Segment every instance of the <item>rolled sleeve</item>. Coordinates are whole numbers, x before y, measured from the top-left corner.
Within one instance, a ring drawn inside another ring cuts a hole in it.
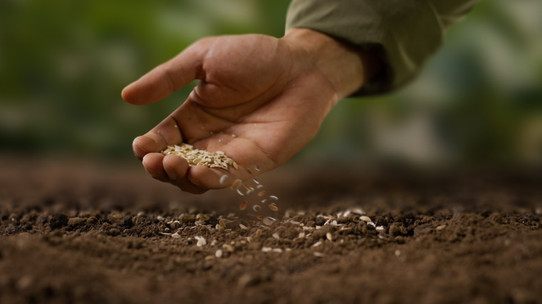
[[[370,51],[375,54],[381,63],[381,67],[377,74],[372,77],[355,95],[366,95],[387,92],[397,88],[413,79],[419,72],[424,63],[441,45],[445,28],[467,13],[476,1],[470,0],[440,1],[438,6],[427,0],[292,0],[287,15],[286,28],[309,28],[329,35],[357,47],[361,50]]]

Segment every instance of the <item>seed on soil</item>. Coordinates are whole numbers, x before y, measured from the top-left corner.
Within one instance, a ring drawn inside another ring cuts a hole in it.
[[[268,226],[273,224],[276,220],[275,218],[268,216],[270,217],[263,218],[262,220],[263,224],[268,225]]]
[[[194,236],[194,237],[197,241],[196,246],[201,247],[207,244],[207,242],[205,238],[200,236]]]
[[[220,168],[228,171],[229,166],[232,166],[237,169],[238,167],[237,163],[227,156],[221,151],[211,152],[204,150],[194,148],[193,146],[185,143],[181,143],[180,145],[170,145],[165,148],[161,153],[165,155],[170,155],[170,154],[179,156],[185,159],[190,167],[194,166],[199,165],[205,166],[211,168]]]
[[[385,230],[385,228],[384,227],[380,225],[381,226],[376,226],[376,231],[380,232],[384,232]]]
[[[176,239],[182,237],[177,233],[179,232],[174,232],[176,233],[171,234],[171,237]]]
[[[373,221],[371,219],[371,218],[367,216],[363,215],[364,216],[360,216],[360,220],[361,220],[368,223]]]
[[[331,233],[329,231],[327,234],[326,232],[326,237],[329,241],[333,241],[333,238]]]
[[[317,257],[324,257],[324,254],[320,252],[313,252],[313,255]]]
[[[248,230],[248,227],[242,224],[239,224],[239,227],[243,230]]]
[[[261,251],[264,252],[268,252],[272,251],[272,248],[270,247],[262,247]]]
[[[215,254],[216,258],[221,258],[223,254],[223,251],[221,249],[217,249],[219,250],[216,250]]]
[[[446,225],[444,224],[442,225],[440,225],[435,228],[438,232],[439,231],[442,230],[446,228]]]
[[[274,233],[273,232],[272,237],[278,240],[280,239],[280,237],[278,233]]]

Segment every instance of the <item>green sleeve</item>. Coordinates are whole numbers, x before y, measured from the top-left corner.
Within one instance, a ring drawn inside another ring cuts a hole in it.
[[[309,28],[329,35],[357,47],[361,50],[369,50],[375,53],[383,64],[378,74],[362,87],[355,95],[367,95],[390,91],[404,84],[412,79],[419,73],[422,66],[429,56],[436,52],[442,43],[444,30],[467,14],[477,0],[318,0],[292,0],[287,15],[286,28]]]

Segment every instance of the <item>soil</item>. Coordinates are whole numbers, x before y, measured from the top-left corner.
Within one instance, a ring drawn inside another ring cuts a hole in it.
[[[542,176],[533,174],[503,173],[406,174],[395,171],[370,172],[339,166],[328,167],[288,166],[266,174],[259,179],[266,191],[279,197],[276,213],[264,208],[276,221],[266,226],[252,209],[258,197],[253,195],[246,210],[240,212],[239,205],[244,199],[230,189],[209,192],[203,195],[192,195],[149,178],[139,166],[86,161],[16,158],[4,156],[0,160],[0,303],[412,303],[542,303]]]

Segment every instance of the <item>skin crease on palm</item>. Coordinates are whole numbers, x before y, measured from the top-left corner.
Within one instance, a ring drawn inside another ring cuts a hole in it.
[[[208,190],[227,187],[235,178],[229,178],[227,183],[219,184],[220,177],[225,174],[244,179],[278,167],[297,153],[314,137],[326,115],[339,100],[357,90],[367,80],[367,58],[362,54],[323,34],[307,29],[291,29],[281,38],[259,35],[224,36],[205,38],[193,44],[171,60],[155,68],[124,89],[121,96],[128,102],[139,106],[160,100],[196,79],[200,81],[184,102],[158,125],[144,135],[136,138],[133,143],[133,149],[136,156],[141,159],[146,171],[154,178],[177,186],[187,192],[202,193]],[[239,170],[230,168],[228,172],[203,166],[189,167],[185,160],[175,155],[164,156],[160,152],[168,145],[177,144],[183,142],[193,144],[196,148],[211,151],[221,150],[239,164]]]

